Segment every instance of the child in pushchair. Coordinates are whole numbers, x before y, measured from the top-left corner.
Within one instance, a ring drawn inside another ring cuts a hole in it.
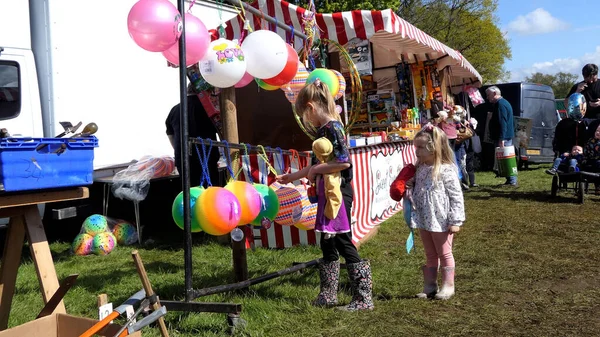
[[[554,175],[560,172],[566,172],[564,171],[573,172],[579,172],[579,166],[583,161],[583,148],[575,144],[572,148],[570,153],[566,152],[561,155],[555,159],[552,168],[546,170],[546,174]]]

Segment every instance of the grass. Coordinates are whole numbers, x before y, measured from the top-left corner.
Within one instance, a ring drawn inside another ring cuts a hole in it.
[[[382,224],[377,235],[360,247],[361,256],[371,259],[374,277],[375,311],[361,313],[345,313],[313,307],[309,303],[318,293],[318,273],[314,268],[252,286],[248,291],[213,295],[198,299],[209,302],[242,303],[242,318],[247,321],[246,327],[235,332],[239,336],[499,336],[591,336],[600,331],[600,291],[598,287],[600,235],[597,213],[600,197],[587,195],[584,205],[577,204],[573,193],[562,192],[554,199],[549,198],[551,178],[543,172],[546,166],[519,173],[519,189],[493,187],[502,182],[486,172],[476,174],[480,188],[465,193],[467,220],[463,229],[455,239],[455,256],[457,263],[457,295],[448,301],[424,301],[411,298],[423,287],[420,266],[424,261],[422,246],[417,239],[417,251],[407,255],[404,248],[407,231],[402,217],[398,215]],[[68,243],[56,243],[51,246],[60,280],[73,272],[81,275],[64,300],[69,314],[97,318],[96,295],[105,292],[116,306],[141,287],[130,255],[131,249],[120,247],[108,256],[70,256]],[[139,250],[154,287],[161,298],[182,300],[183,288],[183,248],[178,244]],[[194,289],[232,283],[232,257],[230,249],[214,243],[204,243],[193,248]],[[19,273],[9,325],[14,326],[34,319],[43,305],[31,259],[25,257]],[[169,312],[166,319],[171,336],[229,336],[224,314]],[[308,261],[320,257],[317,247],[298,247],[289,249],[247,251],[250,278],[286,268],[294,262]],[[341,302],[346,303],[350,300],[345,270],[342,275]],[[156,328],[144,328],[143,336],[160,336]]]

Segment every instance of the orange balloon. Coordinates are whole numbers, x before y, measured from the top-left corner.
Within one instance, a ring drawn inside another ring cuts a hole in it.
[[[232,192],[220,187],[209,187],[198,198],[194,206],[194,214],[203,231],[211,235],[224,235],[230,232],[240,224],[241,212],[241,207],[237,198]]]
[[[262,202],[261,196],[253,185],[244,181],[230,181],[225,187],[225,189],[233,193],[237,198],[241,207],[241,211],[240,226],[249,224],[257,217],[261,210]]]

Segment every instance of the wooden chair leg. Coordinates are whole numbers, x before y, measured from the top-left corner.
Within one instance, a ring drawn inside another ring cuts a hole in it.
[[[41,218],[38,210],[37,205],[29,205],[25,212],[25,226],[32,256],[36,270],[44,302],[46,304],[59,288],[59,284],[53,261]],[[64,302],[60,301],[53,312],[60,313],[66,313]]]
[[[17,274],[20,263],[25,235],[24,217],[20,216],[11,217],[6,238],[0,269],[0,330],[4,330],[8,327],[8,323],[16,282]]]

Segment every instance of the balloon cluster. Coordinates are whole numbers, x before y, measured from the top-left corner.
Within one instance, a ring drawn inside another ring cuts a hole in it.
[[[123,245],[129,245],[137,242],[138,238],[135,227],[130,223],[123,221],[113,221],[110,226],[108,220],[104,215],[95,214],[86,218],[83,223],[81,233],[76,236],[71,246],[72,252],[76,255],[87,255],[91,254],[100,255],[109,255],[118,244]]]
[[[248,183],[243,181],[231,181],[224,187],[191,187],[190,192],[190,203],[192,232],[204,232],[211,235],[224,235],[230,233],[237,227],[249,224],[262,227],[269,227],[279,210],[279,203],[274,190],[265,185]],[[183,191],[175,199],[172,206],[172,217],[179,228],[184,229],[183,206]]]

